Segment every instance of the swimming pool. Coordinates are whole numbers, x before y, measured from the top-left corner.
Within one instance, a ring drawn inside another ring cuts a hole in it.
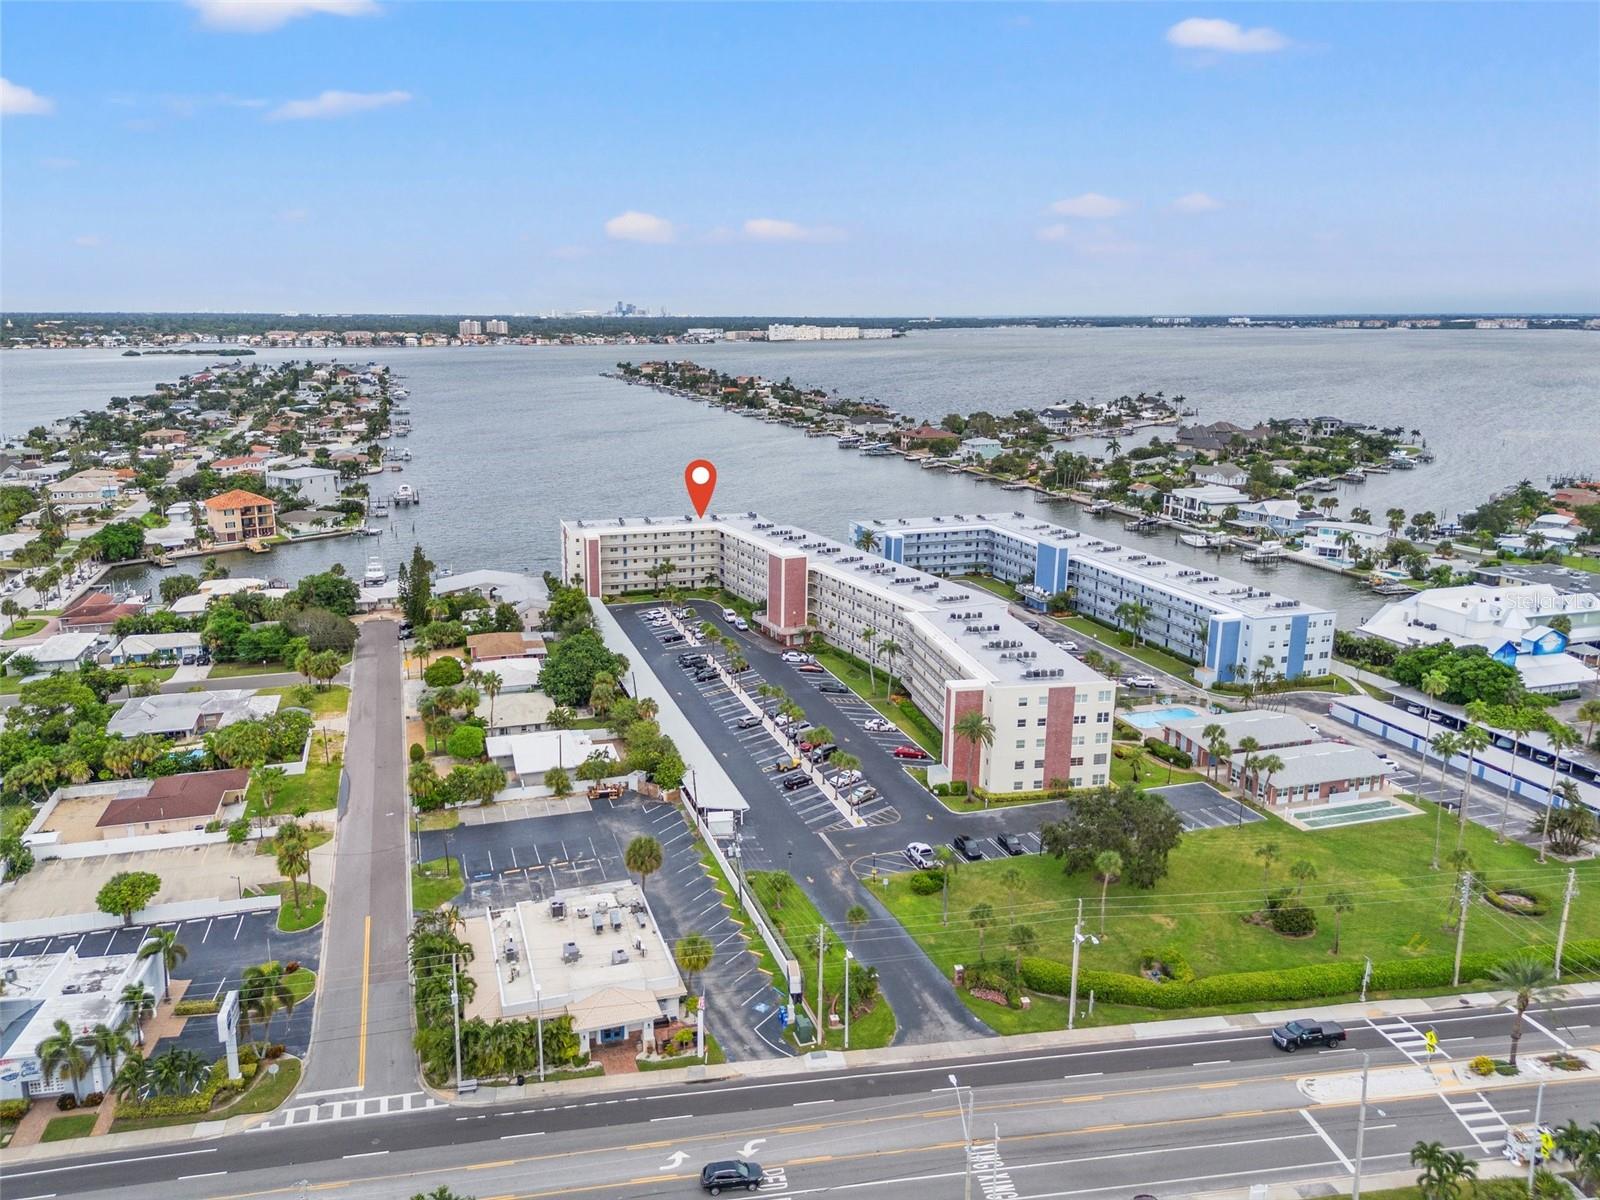
[[[1153,729],[1159,727],[1165,721],[1191,718],[1201,715],[1192,708],[1181,706],[1131,711],[1120,714],[1122,720],[1141,729]]]

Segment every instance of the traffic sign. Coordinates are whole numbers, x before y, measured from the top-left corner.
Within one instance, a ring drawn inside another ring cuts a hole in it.
[[[1438,1036],[1435,1030],[1431,1029],[1425,1031],[1424,1036],[1427,1052],[1430,1056],[1438,1052]]]

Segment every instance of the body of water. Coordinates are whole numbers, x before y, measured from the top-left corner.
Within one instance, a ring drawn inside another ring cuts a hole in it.
[[[339,561],[355,574],[376,553],[392,571],[418,539],[435,561],[459,571],[477,567],[558,569],[559,518],[686,512],[682,466],[700,456],[718,464],[717,510],[752,510],[841,537],[853,517],[1018,510],[1144,544],[1174,560],[1205,565],[1339,610],[1344,625],[1375,611],[1380,601],[1340,576],[1298,566],[1257,567],[1184,546],[1168,531],[1139,535],[1061,503],[889,459],[867,458],[802,434],[598,376],[618,361],[670,356],[877,399],[923,419],[982,409],[996,412],[1143,391],[1185,395],[1204,421],[1324,414],[1423,431],[1437,464],[1341,488],[1341,507],[1428,509],[1454,515],[1506,484],[1600,465],[1600,337],[1574,332],[1448,332],[1092,330],[1001,329],[920,333],[890,342],[670,347],[498,347],[351,352],[265,351],[255,361],[308,358],[387,362],[409,390],[414,433],[391,443],[416,455],[403,471],[370,480],[376,495],[408,481],[422,493],[422,504],[389,518],[383,539],[341,539],[280,549],[269,556],[230,555],[233,573],[295,575]],[[206,357],[123,357],[114,350],[0,353],[0,428],[14,432],[199,369]]]

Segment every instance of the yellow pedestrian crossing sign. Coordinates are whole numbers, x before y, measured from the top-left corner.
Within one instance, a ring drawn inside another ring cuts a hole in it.
[[[1431,1029],[1425,1031],[1424,1036],[1427,1052],[1430,1056],[1438,1052],[1438,1036],[1435,1030]]]
[[[1548,1159],[1553,1157],[1556,1148],[1554,1136],[1548,1129],[1540,1129],[1540,1146],[1543,1158]]]

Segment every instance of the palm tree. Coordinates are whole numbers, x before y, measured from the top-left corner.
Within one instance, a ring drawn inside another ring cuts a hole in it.
[[[1209,760],[1208,765],[1212,779],[1215,779],[1215,769],[1219,758],[1226,753],[1226,729],[1221,725],[1214,722],[1209,724],[1202,730],[1201,739],[1206,747]]]
[[[949,845],[941,845],[935,851],[934,856],[940,867],[942,880],[942,923],[948,926],[949,895],[951,883],[960,861],[959,857]]]
[[[875,655],[873,651],[873,643],[879,633],[873,626],[867,626],[861,631],[860,638],[867,651],[867,658],[869,669],[869,679],[873,693],[876,693],[875,672]]]
[[[142,984],[127,984],[118,1000],[128,1011],[128,1019],[134,1027],[139,1045],[143,1044],[143,1022],[154,1013],[156,1001],[153,993]]]
[[[1016,866],[1007,866],[1000,872],[999,877],[1001,884],[1007,889],[1008,908],[1014,912],[1016,908],[1016,895],[1023,885],[1024,880],[1021,872]]]
[[[130,1103],[139,1099],[152,1087],[153,1081],[148,1061],[138,1054],[131,1054],[122,1064],[112,1081],[112,1089],[117,1101],[124,1103]]]
[[[904,649],[901,645],[890,637],[886,637],[878,643],[878,649],[885,657],[889,675],[887,689],[889,693],[893,695],[895,678],[894,667],[895,657]]]
[[[241,1024],[247,1032],[259,1022],[262,1033],[262,1041],[266,1042],[272,1019],[277,1012],[282,1011],[292,1014],[296,1001],[295,995],[286,982],[282,964],[274,960],[247,967],[242,975],[239,1000]]]
[[[1463,748],[1458,734],[1450,730],[1444,730],[1432,738],[1432,749],[1439,759],[1438,783],[1442,793],[1449,762]],[[1439,855],[1442,820],[1444,805],[1441,801],[1436,808],[1436,832],[1432,862],[1432,869],[1438,870],[1440,863]]]
[[[845,915],[845,920],[853,933],[866,923],[869,919],[870,914],[866,908],[858,903],[848,909]]]
[[[1527,709],[1519,706],[1514,708],[1502,721],[1502,725],[1512,737],[1513,747],[1520,743],[1535,726],[1537,717]],[[1510,790],[1507,789],[1504,796],[1496,840],[1499,844],[1505,842],[1505,829],[1509,813]],[[1552,761],[1560,761],[1554,755]]]
[[[1246,736],[1240,739],[1235,751],[1244,755],[1240,765],[1238,782],[1241,794],[1248,795],[1250,790],[1247,780],[1255,765],[1254,753],[1260,749],[1260,743],[1252,736]],[[1243,808],[1241,805],[1240,816],[1241,825],[1243,818]]]
[[[981,758],[980,747],[992,747],[996,731],[993,723],[981,710],[973,709],[958,716],[953,726],[954,736],[959,740],[965,742],[974,755],[971,774],[975,782],[980,774],[979,765]],[[988,807],[987,795],[984,807]]]
[[[1143,630],[1150,620],[1151,612],[1149,607],[1138,601],[1124,601],[1116,606],[1113,615],[1120,626],[1132,632],[1136,646],[1140,642]]]
[[[1510,1034],[1509,1065],[1514,1069],[1517,1064],[1518,1046],[1523,1032],[1524,1014],[1540,993],[1556,982],[1551,964],[1527,954],[1520,954],[1495,968],[1490,975],[1491,982],[1512,991],[1515,1014]]]
[[[45,1079],[65,1077],[70,1081],[74,1096],[79,1094],[82,1082],[89,1070],[90,1057],[66,1021],[58,1018],[54,1023],[53,1032],[38,1043],[35,1052]]]
[[[654,837],[647,835],[640,835],[632,839],[626,848],[624,855],[625,868],[639,876],[641,893],[644,891],[645,882],[648,876],[660,870],[663,863],[663,854],[660,842]]]
[[[1268,797],[1272,776],[1277,772],[1283,770],[1285,765],[1282,759],[1275,754],[1269,753],[1254,760],[1254,768],[1261,781],[1260,790],[1260,797],[1264,804],[1270,803]]]
[[[1254,855],[1263,862],[1263,882],[1266,883],[1270,877],[1271,864],[1279,857],[1280,851],[1277,843],[1269,840],[1256,848]]]
[[[1419,682],[1419,689],[1433,702],[1437,702],[1450,688],[1450,677],[1441,671],[1434,670],[1425,672]],[[1425,734],[1424,743],[1419,749],[1421,772],[1425,772],[1428,747],[1432,740],[1433,711],[1431,705],[1425,710]]]
[[[251,769],[250,778],[260,791],[262,813],[266,814],[271,812],[275,794],[288,774],[283,767],[260,765]]]
[[[1020,982],[1021,973],[1020,964],[1021,958],[1029,954],[1037,947],[1038,941],[1037,934],[1031,926],[1024,924],[1017,924],[1010,927],[1007,934],[1007,942],[1015,952],[1014,967]]]
[[[1333,889],[1328,893],[1325,902],[1335,915],[1335,931],[1331,953],[1336,955],[1340,954],[1342,916],[1355,908],[1355,902],[1350,893],[1342,889]]]
[[[1581,740],[1575,729],[1555,721],[1547,733],[1552,758],[1550,782],[1548,786],[1545,808],[1540,825],[1540,839],[1538,861],[1544,862],[1551,815],[1558,786],[1557,776],[1562,754],[1579,745]]]
[[[1584,701],[1576,711],[1576,719],[1586,723],[1587,728],[1584,737],[1584,745],[1588,746],[1594,743],[1596,726],[1600,724],[1600,698]]]
[[[1096,855],[1094,862],[1095,872],[1102,885],[1100,912],[1102,935],[1105,931],[1107,895],[1109,884],[1112,880],[1119,877],[1124,865],[1122,856],[1114,850],[1105,850]]]
[[[1296,896],[1301,895],[1306,883],[1317,877],[1317,869],[1311,861],[1302,858],[1293,863],[1289,870],[1290,876],[1296,880]]]
[[[297,915],[302,910],[298,879],[310,873],[310,845],[304,829],[296,823],[291,821],[279,826],[274,838],[274,849],[278,871],[290,880],[293,892],[293,901]]]
[[[187,956],[187,947],[177,940],[176,929],[153,928],[136,954],[141,959],[160,956],[163,969],[163,999],[170,999],[170,985],[171,973]]]
[[[1491,736],[1481,725],[1469,724],[1457,734],[1460,746],[1468,754],[1467,774],[1458,821],[1458,849],[1464,841],[1468,810],[1474,776],[1476,754],[1491,745]],[[1471,705],[1467,714],[1471,716]]]
[[[1477,1165],[1460,1152],[1447,1150],[1438,1142],[1419,1142],[1410,1151],[1409,1160],[1412,1166],[1420,1168],[1417,1185],[1425,1200],[1459,1200],[1464,1184],[1476,1178]]]
[[[979,902],[970,909],[968,916],[969,923],[977,933],[978,939],[978,956],[980,962],[984,961],[984,938],[986,929],[994,925],[996,919],[993,906],[987,902]]]
[[[678,966],[690,980],[692,990],[695,978],[709,966],[714,956],[715,950],[711,940],[702,933],[691,932],[678,940],[674,947],[674,957]]]
[[[79,1037],[78,1042],[89,1055],[92,1063],[103,1058],[111,1075],[115,1075],[120,1059],[132,1051],[133,1047],[123,1027],[113,1027],[100,1021],[88,1032]]]
[[[875,532],[868,528],[863,528],[857,535],[855,541],[856,548],[872,553],[876,553],[880,546],[880,540]]]
[[[1391,535],[1396,533],[1404,526],[1406,514],[1404,508],[1394,507],[1386,510],[1386,518],[1389,531]]]
[[[494,723],[494,713],[495,699],[502,689],[503,685],[503,677],[493,670],[486,670],[473,673],[475,677],[474,681],[484,694],[488,697],[490,705],[488,721],[491,728]]]

